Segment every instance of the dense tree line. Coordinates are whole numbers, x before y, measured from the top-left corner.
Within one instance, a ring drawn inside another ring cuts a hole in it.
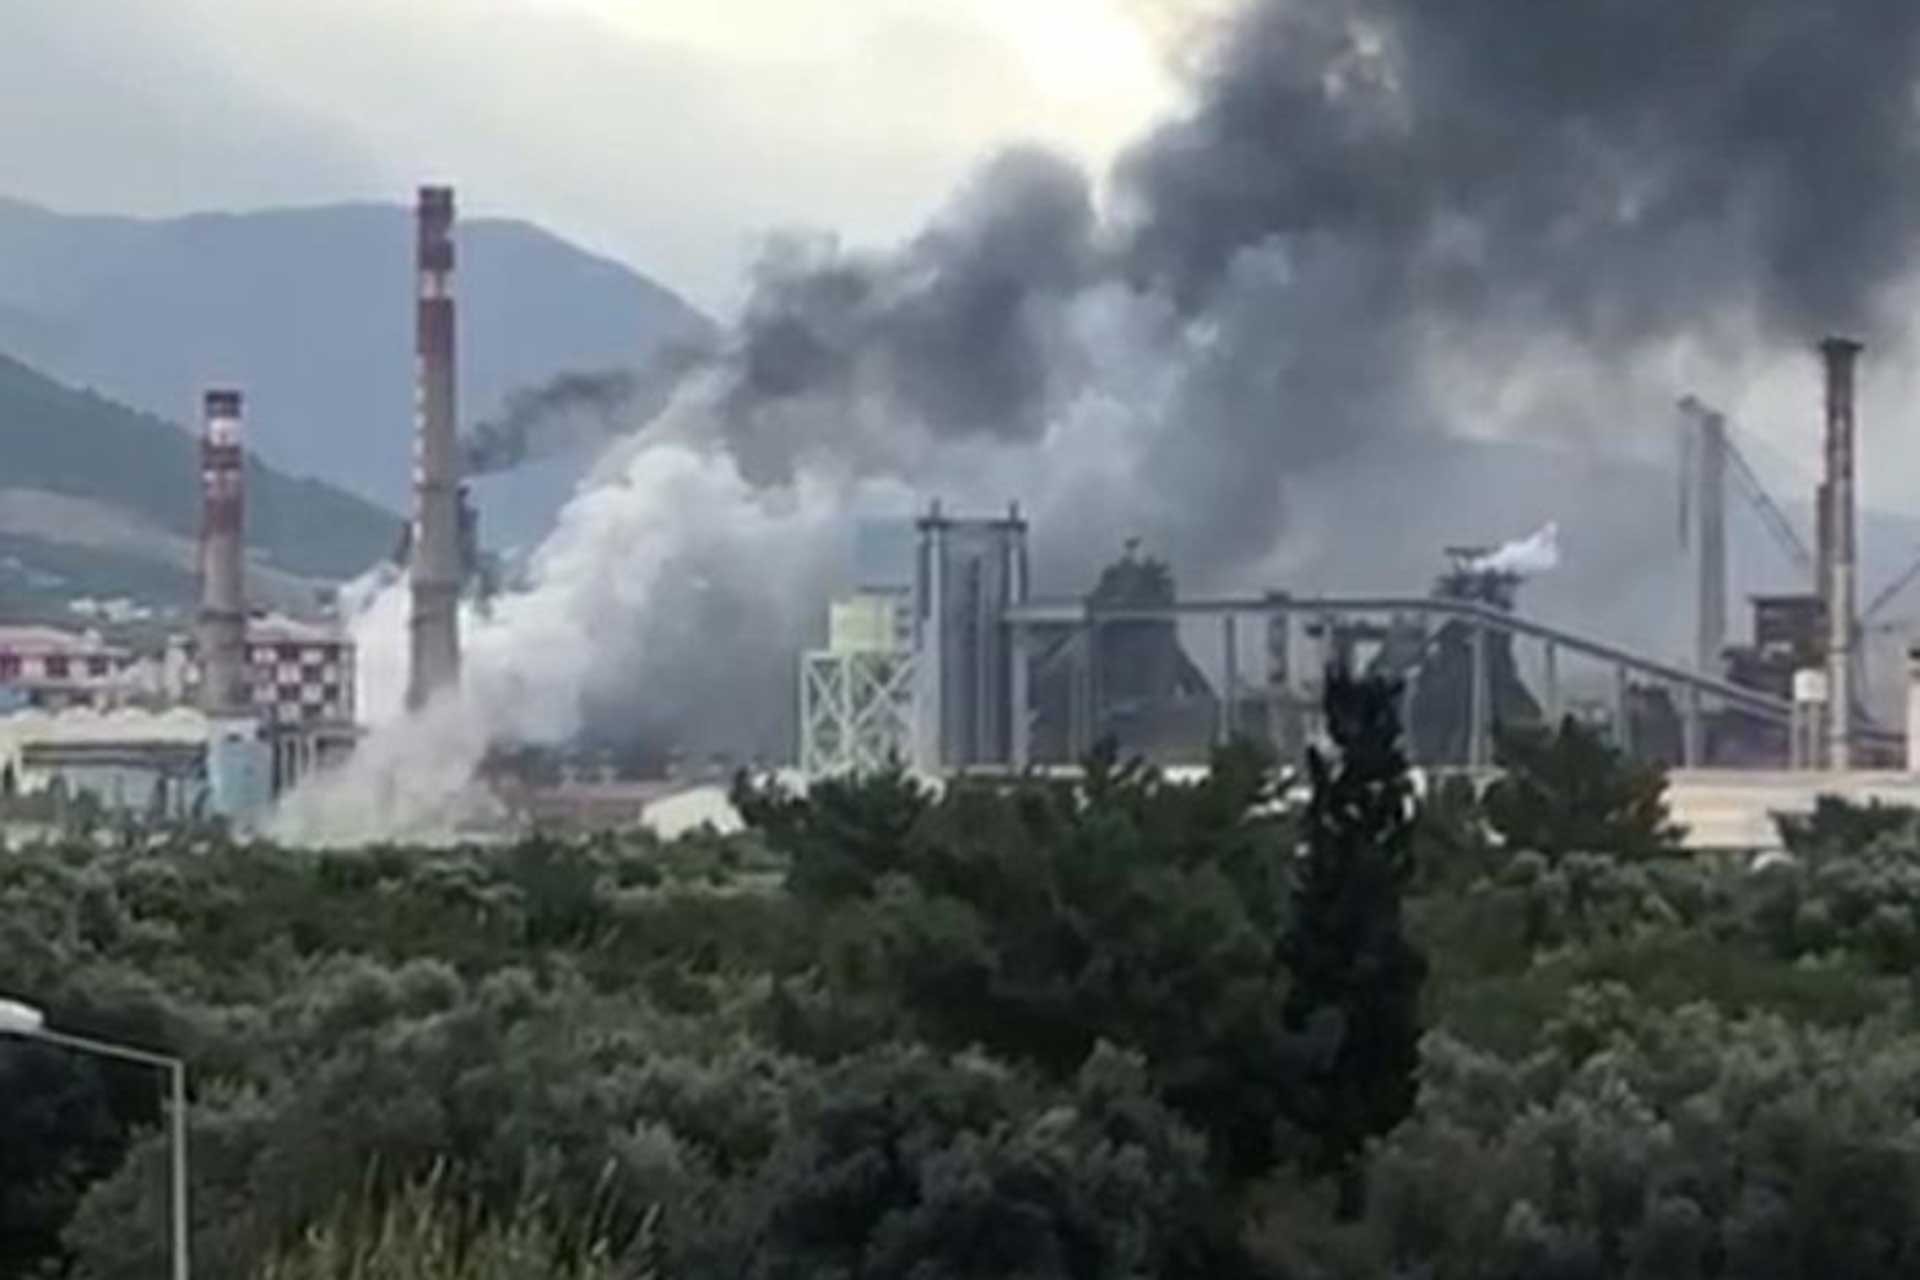
[[[1307,763],[1308,802],[1290,806],[1270,760],[1247,745],[1223,750],[1205,781],[1180,785],[1105,751],[1078,782],[964,783],[936,794],[901,774],[824,782],[802,797],[741,783],[748,835],[320,853],[233,843],[214,834],[96,828],[0,857],[0,991],[35,998],[65,1027],[181,1050],[192,1063],[196,1274],[216,1280],[772,1277],[1747,1277],[1908,1275],[1920,1259],[1920,832],[1911,813],[1827,805],[1785,830],[1793,857],[1759,869],[1682,855],[1655,774],[1633,768],[1577,724],[1504,742],[1508,779],[1485,798],[1454,782],[1414,799],[1388,684],[1334,679],[1327,709],[1331,743]],[[150,1074],[0,1041],[0,1276],[144,1280],[164,1267],[165,1144]]]

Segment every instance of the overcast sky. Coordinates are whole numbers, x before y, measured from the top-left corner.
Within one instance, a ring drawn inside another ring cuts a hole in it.
[[[1157,40],[1167,12],[1192,0],[8,0],[0,67],[10,107],[0,114],[0,193],[68,210],[157,214],[371,198],[404,200],[423,178],[457,182],[465,211],[523,216],[646,271],[711,310],[724,311],[738,298],[742,268],[761,234],[786,227],[833,228],[865,242],[909,231],[976,158],[999,142],[1040,138],[1098,163],[1174,99]]]

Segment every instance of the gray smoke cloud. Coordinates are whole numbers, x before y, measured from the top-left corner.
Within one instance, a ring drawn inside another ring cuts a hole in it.
[[[1017,441],[1039,438],[1073,368],[1063,341],[1061,307],[1096,280],[1095,217],[1089,180],[1074,164],[1046,152],[1026,148],[1008,151],[986,164],[933,225],[896,253],[869,255],[847,252],[831,239],[787,237],[777,241],[755,266],[752,297],[725,362],[729,386],[720,405],[729,441],[749,478],[771,483],[789,479],[797,459],[812,447],[850,457],[871,454],[874,442],[855,436],[860,417],[842,410],[852,402],[884,404],[894,429],[921,428],[935,436]],[[807,416],[824,402],[833,407],[817,422]]]
[[[1603,341],[1630,341],[1646,329],[1685,324],[1725,298],[1751,294],[1767,318],[1795,336],[1823,326],[1867,326],[1879,288],[1909,263],[1916,196],[1913,84],[1920,13],[1896,0],[1847,0],[1822,6],[1770,0],[1732,5],[1583,0],[1521,7],[1495,0],[1430,5],[1413,0],[1270,1],[1245,12],[1202,73],[1199,109],[1148,137],[1120,166],[1121,183],[1140,205],[1132,245],[1138,276],[1204,300],[1244,248],[1276,237],[1294,242],[1325,236],[1399,262],[1407,297],[1446,309],[1526,308]]]
[[[1195,66],[1193,108],[1143,137],[1115,166],[1107,216],[1096,216],[1087,178],[1062,159],[1022,149],[987,162],[932,228],[893,253],[858,255],[829,244],[783,248],[764,261],[730,364],[726,430],[749,477],[776,483],[807,455],[895,466],[903,439],[1037,441],[1087,383],[1087,353],[1063,332],[1062,314],[1096,290],[1117,287],[1162,323],[1159,357],[1178,370],[1127,505],[1175,558],[1230,568],[1268,556],[1287,529],[1284,483],[1383,441],[1462,427],[1545,434],[1578,448],[1627,429],[1619,419],[1646,409],[1662,422],[1674,389],[1643,385],[1645,365],[1676,341],[1733,329],[1794,350],[1831,328],[1880,339],[1898,335],[1887,292],[1908,277],[1920,204],[1914,108],[1920,8],[1894,0],[1677,5],[1663,0],[1580,0],[1518,7],[1504,0],[1260,0],[1227,19]],[[1528,384],[1512,422],[1457,422],[1461,381]],[[1608,404],[1561,385],[1540,348],[1556,341],[1555,361],[1607,369],[1617,385]]]
[[[1190,107],[1130,147],[1103,185],[1055,155],[1019,148],[987,161],[925,231],[890,251],[852,251],[829,239],[783,239],[760,262],[742,319],[676,399],[674,421],[613,452],[537,556],[533,583],[494,632],[503,689],[529,671],[561,672],[521,700],[547,714],[578,709],[540,732],[630,723],[661,739],[780,752],[790,746],[794,651],[809,640],[862,483],[991,511],[1018,497],[1033,517],[1037,584],[1048,593],[1082,592],[1128,536],[1173,561],[1184,589],[1420,589],[1447,543],[1493,543],[1558,520],[1566,568],[1527,587],[1526,608],[1636,644],[1674,618],[1671,488],[1624,464],[1633,436],[1658,437],[1663,462],[1677,397],[1672,353],[1701,350],[1731,377],[1776,358],[1807,362],[1810,420],[1818,392],[1808,344],[1835,328],[1889,350],[1909,336],[1892,302],[1912,282],[1919,187],[1920,6],[1908,0],[1742,0],[1737,5],[1648,0],[1255,0],[1223,23],[1194,67]]]

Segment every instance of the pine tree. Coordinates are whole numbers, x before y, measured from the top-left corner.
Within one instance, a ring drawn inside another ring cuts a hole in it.
[[[1568,716],[1555,731],[1524,730],[1502,735],[1498,744],[1504,777],[1489,789],[1485,804],[1488,819],[1510,850],[1531,850],[1556,863],[1568,853],[1604,853],[1631,860],[1668,856],[1678,851],[1684,831],[1670,822],[1665,797],[1667,778],[1658,766],[1635,763],[1593,729]]]
[[[1313,1171],[1337,1179],[1342,1218],[1355,1219],[1365,1204],[1365,1148],[1369,1139],[1390,1131],[1412,1110],[1420,1033],[1420,993],[1428,965],[1404,934],[1401,896],[1411,874],[1415,804],[1401,741],[1399,682],[1381,678],[1355,678],[1337,668],[1328,671],[1324,707],[1335,754],[1308,753],[1312,792],[1304,824],[1305,854],[1296,889],[1296,919],[1286,948],[1292,983],[1284,1018],[1294,1034],[1330,1025],[1335,1033],[1329,1050],[1310,1071],[1294,1121],[1314,1140]]]

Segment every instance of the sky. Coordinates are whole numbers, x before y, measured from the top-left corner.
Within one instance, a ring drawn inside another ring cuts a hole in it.
[[[0,193],[70,211],[157,215],[355,200],[407,201],[420,181],[457,183],[464,214],[522,217],[648,274],[722,319],[737,309],[756,250],[774,231],[832,229],[854,244],[884,246],[912,233],[989,152],[1017,141],[1041,141],[1081,159],[1096,175],[1125,143],[1183,105],[1174,62],[1197,21],[1229,0],[356,0],[10,0],[0,66],[11,109],[0,113]],[[1674,368],[1674,383],[1723,406],[1801,474],[1817,467],[1818,375],[1810,355],[1799,363],[1767,359],[1728,378],[1723,361]],[[1901,420],[1916,391],[1908,360],[1873,352],[1865,370],[1866,447],[1884,462],[1861,475],[1866,502],[1911,502],[1920,446]],[[1755,458],[1773,482],[1799,488],[1803,477]]]
[[[1175,99],[1167,62],[1169,15],[1190,13],[1195,0],[615,0],[10,0],[0,70],[10,100],[33,108],[0,113],[1,194],[70,211],[155,215],[366,199],[406,200],[420,180],[457,183],[465,213],[520,216],[646,272],[708,310],[725,315],[742,297],[744,268],[769,232],[833,228],[856,243],[884,243],[912,230],[985,152],[1010,140],[1042,140],[1098,166]]]

